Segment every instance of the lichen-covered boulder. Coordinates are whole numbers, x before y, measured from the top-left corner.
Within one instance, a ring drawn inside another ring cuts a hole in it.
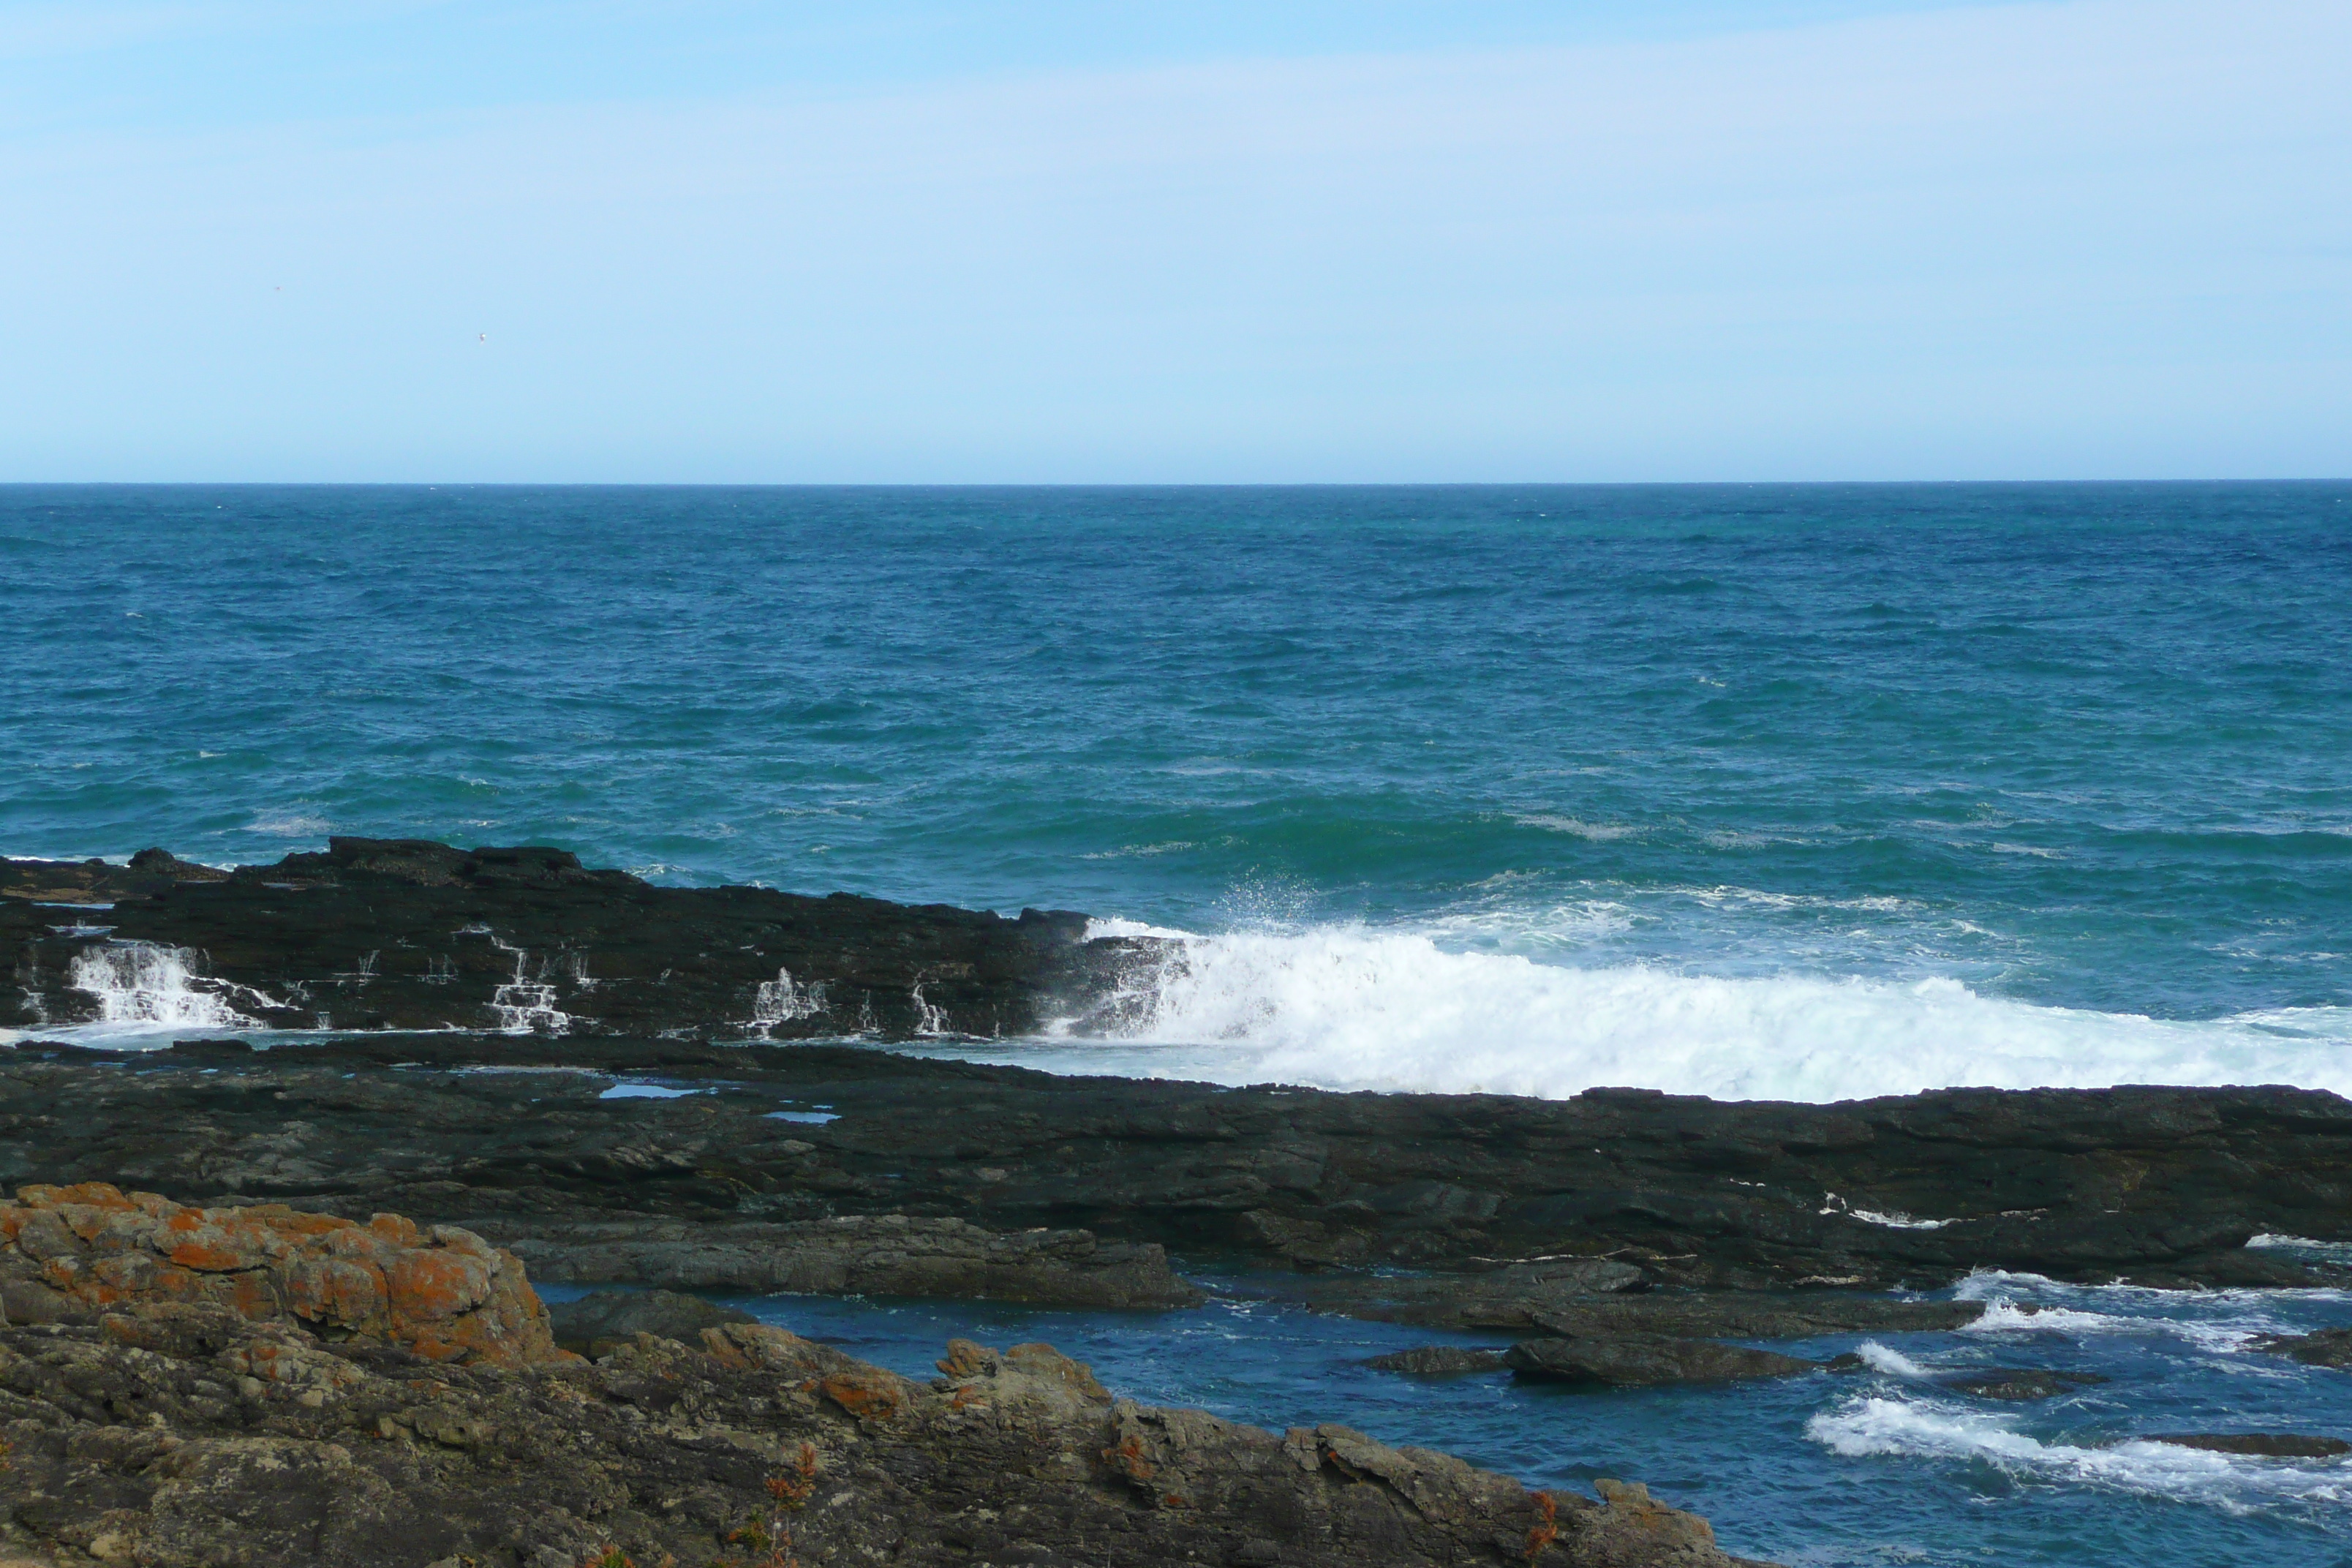
[[[543,1308],[518,1259],[457,1226],[421,1228],[402,1216],[381,1213],[364,1224],[276,1204],[195,1209],[152,1193],[123,1193],[108,1183],[23,1186],[14,1200],[0,1200],[0,1305],[13,1322],[77,1320],[111,1310],[167,1303],[221,1306],[254,1321],[290,1321],[324,1338],[383,1341],[440,1363],[520,1364],[561,1359]]]

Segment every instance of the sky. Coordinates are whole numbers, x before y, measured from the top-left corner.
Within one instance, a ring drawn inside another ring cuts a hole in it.
[[[0,481],[1289,482],[2346,477],[2352,468],[2352,6],[2336,0],[2084,0],[1956,5],[1880,0],[1317,0],[1152,6],[1103,0],[870,0],[855,6],[711,0],[0,1]]]

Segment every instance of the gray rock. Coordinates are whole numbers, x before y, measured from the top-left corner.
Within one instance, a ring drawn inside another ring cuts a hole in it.
[[[758,1321],[750,1314],[709,1302],[701,1298],[663,1289],[645,1291],[597,1291],[569,1302],[550,1303],[549,1316],[557,1343],[564,1349],[586,1354],[604,1354],[602,1347],[630,1342],[640,1331],[690,1344],[699,1344],[701,1331],[731,1323],[750,1323]]]
[[[1605,1339],[1538,1339],[1514,1344],[1505,1355],[1506,1364],[1523,1376],[1572,1384],[1615,1387],[1715,1383],[1790,1376],[1822,1369],[1820,1363],[1768,1352],[1702,1341],[1630,1333]]]
[[[2099,1373],[2034,1369],[1994,1369],[1988,1371],[1942,1379],[1941,1385],[1970,1395],[2011,1402],[2032,1402],[2056,1396],[2111,1381]]]
[[[1540,1491],[1428,1449],[1390,1447],[1339,1425],[1269,1432],[1191,1410],[1145,1407],[1104,1390],[1085,1366],[1040,1343],[1000,1351],[954,1341],[934,1382],[917,1383],[765,1324],[723,1324],[689,1345],[645,1334],[592,1365],[438,1366],[389,1345],[320,1342],[283,1323],[249,1323],[225,1309],[174,1309],[153,1323],[133,1312],[99,1328],[0,1328],[11,1415],[0,1492],[11,1560],[394,1568],[472,1563],[573,1568],[619,1553],[636,1563],[865,1562],[880,1542],[901,1568],[998,1564],[1280,1564],[1286,1568],[1505,1568],[1535,1561],[1559,1568],[1736,1568],[1703,1521],[1612,1479],[1580,1492]],[[241,1365],[259,1370],[247,1398],[223,1397],[222,1382]],[[202,1335],[181,1332],[191,1310],[206,1315]]]
[[[645,1218],[568,1223],[504,1218],[484,1222],[483,1229],[524,1259],[537,1279],[572,1283],[638,1283],[678,1289],[756,1293],[877,1295],[1000,1300],[1080,1308],[1122,1310],[1191,1307],[1203,1300],[1202,1291],[1172,1274],[1161,1246],[1100,1242],[1088,1231],[1041,1229],[1003,1235],[956,1219],[887,1215],[782,1223],[703,1223]]]
[[[1502,1351],[1457,1346],[1434,1345],[1417,1347],[1370,1358],[1363,1364],[1373,1369],[1422,1376],[1450,1376],[1498,1370],[1507,1363]]]
[[[2327,1329],[2299,1336],[2275,1335],[2263,1336],[2252,1342],[2254,1349],[2285,1355],[2308,1364],[2352,1369],[2352,1329]]]
[[[1942,1331],[1964,1327],[1983,1315],[1982,1302],[1910,1300],[1833,1291],[1779,1292],[1748,1291],[1657,1291],[1569,1303],[1539,1313],[1535,1323],[1549,1332],[1574,1336],[1633,1331],[1697,1338],[1793,1339],[1850,1333]]]

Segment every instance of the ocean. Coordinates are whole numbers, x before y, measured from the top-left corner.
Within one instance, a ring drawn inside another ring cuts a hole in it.
[[[152,844],[214,863],[270,859],[339,834],[557,845],[664,883],[740,881],[1000,909],[1053,905],[1186,939],[1131,1034],[937,1046],[990,1060],[1217,1079],[1567,1095],[1598,1083],[1811,1101],[1952,1086],[2282,1083],[2352,1090],[2352,483],[1128,489],[0,487],[2,853],[121,857]],[[1717,1412],[1764,1402],[1725,1456],[1769,1433],[1773,1475],[1659,1488],[1709,1512],[1732,1547],[1811,1564],[2119,1562],[2169,1538],[2196,1563],[2352,1563],[2352,1470],[2118,1453],[2113,1388],[2076,1414],[1971,1415],[1885,1371],[1875,1392],[1715,1395]],[[2068,1352],[2168,1390],[2170,1431],[2259,1390],[2270,1426],[2344,1426],[2343,1375],[2253,1358],[2211,1318],[2352,1321],[2341,1298],[2232,1292],[2228,1302],[2067,1296],[2068,1310],[2159,1328],[2080,1326]],[[1688,1398],[1408,1397],[1367,1427],[1534,1476],[1547,1421],[1582,1442],[1669,1455]],[[1152,1393],[1209,1403],[1234,1363],[1184,1357]],[[1857,1484],[1881,1495],[1845,1515],[1819,1500]]]
[[[987,907],[1055,906],[1194,937],[1191,961],[1135,1039],[1033,1042],[1029,1055],[1345,1086],[1571,1092],[1599,1082],[1735,1097],[1820,1100],[1947,1085],[2280,1082],[2352,1089],[2352,484],[946,489],[0,488],[0,605],[16,647],[0,670],[12,764],[0,777],[0,853],[119,857],[152,843],[212,862],[266,859],[344,834],[556,844],[663,882],[739,881]]]

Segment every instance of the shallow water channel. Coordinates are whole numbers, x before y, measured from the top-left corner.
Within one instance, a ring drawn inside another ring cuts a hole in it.
[[[802,1297],[718,1298],[907,1375],[928,1376],[950,1336],[997,1345],[1043,1340],[1087,1363],[1112,1391],[1147,1403],[1190,1405],[1273,1428],[1336,1421],[1388,1441],[1440,1448],[1535,1484],[1580,1488],[1603,1475],[1647,1481],[1658,1496],[1711,1518],[1727,1550],[1803,1568],[1983,1564],[2196,1564],[2202,1568],[2352,1568],[2352,1459],[2281,1461],[2220,1455],[2146,1442],[2155,1433],[2287,1432],[2352,1437],[2352,1373],[2309,1367],[2247,1348],[2253,1334],[2352,1324],[2352,1294],[2335,1290],[2177,1292],[2059,1285],[2030,1276],[1979,1275],[1952,1292],[1992,1303],[1985,1319],[1963,1332],[1836,1337],[1770,1347],[1815,1358],[1860,1350],[1871,1370],[1727,1387],[1594,1393],[1517,1381],[1506,1372],[1425,1381],[1367,1369],[1365,1358],[1416,1343],[1507,1342],[1319,1315],[1265,1297],[1273,1281],[1192,1273],[1219,1293],[1202,1310],[1152,1314],[1042,1310],[998,1304]],[[2019,1405],[1943,1388],[1938,1379],[1995,1366],[2091,1372],[2110,1380],[2053,1399]]]

